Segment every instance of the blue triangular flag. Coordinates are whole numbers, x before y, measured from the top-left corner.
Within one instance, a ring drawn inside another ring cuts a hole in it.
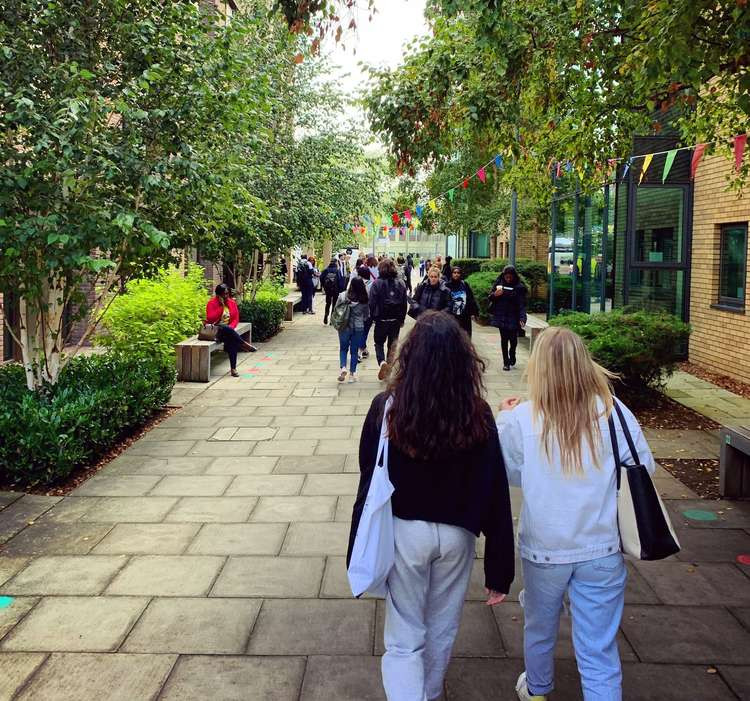
[[[503,160],[502,156],[498,154],[498,155],[495,156],[494,162],[495,166],[497,169],[501,169],[503,166]]]
[[[624,181],[627,176],[632,160],[632,158],[628,158],[623,171],[622,181]]]
[[[570,161],[566,161],[565,165],[564,167],[566,172],[568,172],[568,173],[572,171],[573,167]]]
[[[421,219],[424,208],[422,205],[416,205],[416,212],[417,218]]]

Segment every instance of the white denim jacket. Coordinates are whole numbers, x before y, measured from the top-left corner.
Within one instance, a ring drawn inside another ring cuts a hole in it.
[[[606,556],[620,550],[617,514],[615,465],[607,419],[602,417],[599,422],[602,436],[597,465],[585,445],[583,451],[583,473],[566,476],[561,471],[558,447],[552,446],[550,460],[541,443],[541,423],[534,420],[531,402],[525,401],[511,410],[501,411],[496,420],[503,455],[510,485],[522,488],[523,502],[519,530],[519,549],[522,557],[532,561],[557,564],[586,561]],[[639,455],[639,460],[653,475],[656,463],[638,422],[629,410],[619,402]],[[618,443],[621,461],[628,464],[633,462],[624,434],[615,414]]]

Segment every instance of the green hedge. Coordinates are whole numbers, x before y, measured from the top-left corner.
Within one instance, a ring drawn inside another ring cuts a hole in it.
[[[629,313],[618,310],[609,313],[587,314],[582,312],[563,314],[550,319],[551,325],[568,327],[580,335],[586,343],[593,356],[600,364],[619,375],[629,390],[638,390],[649,387],[658,389],[674,370],[676,363],[683,359],[691,328],[674,316],[663,312],[656,313],[641,311]]]
[[[133,280],[129,282],[125,293],[116,297],[101,319],[102,330],[95,342],[112,350],[127,353],[158,355],[174,364],[174,348],[177,343],[197,333],[205,314],[208,297],[205,285],[204,269],[196,264],[190,264],[186,276],[175,268],[163,270],[154,278]]]
[[[243,300],[238,303],[241,322],[252,322],[252,340],[257,341],[264,341],[276,334],[281,329],[286,310],[286,303],[275,295],[264,292],[258,292],[254,301]]]
[[[480,271],[469,276],[466,280],[474,293],[480,312],[479,316],[480,320],[486,323],[490,321],[491,315],[489,308],[488,298],[498,274],[491,271]],[[522,283],[528,288],[528,283],[523,277],[519,275]]]
[[[462,275],[465,280],[470,275],[471,275],[480,271],[481,263],[487,259],[469,258],[454,258],[451,262],[452,267],[460,267],[462,271]]]
[[[543,299],[540,295],[540,287],[547,283],[547,268],[545,264],[537,261],[525,259],[519,259],[516,263],[516,269],[520,276],[526,281],[529,292],[529,300]],[[499,274],[508,263],[508,259],[491,259],[482,263],[480,267],[481,271],[493,271]]]
[[[161,362],[159,355],[128,356],[118,353],[74,358],[63,370],[56,385],[48,385],[35,392],[27,390],[23,368],[17,364],[0,365],[0,470],[5,480],[19,487],[50,484],[66,477],[77,467],[89,465],[133,430],[147,421],[154,412],[168,402],[175,380],[174,364]]]

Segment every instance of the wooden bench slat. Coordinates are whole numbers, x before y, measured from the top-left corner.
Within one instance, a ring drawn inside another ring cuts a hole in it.
[[[217,351],[223,351],[223,343],[212,341],[201,340],[195,335],[175,345],[176,358],[176,365],[179,381],[196,381],[209,382],[211,373],[211,354]],[[251,342],[252,323],[248,322],[241,322],[236,326],[236,331],[246,342]]]

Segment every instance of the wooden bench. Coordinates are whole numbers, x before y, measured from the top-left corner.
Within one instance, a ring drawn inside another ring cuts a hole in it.
[[[176,364],[178,381],[187,382],[208,382],[211,375],[211,353],[223,350],[223,343],[212,341],[202,341],[195,336],[176,344]],[[251,342],[251,322],[240,322],[236,328],[237,333],[247,342]]]
[[[527,320],[525,328],[525,336],[520,338],[519,341],[528,347],[529,353],[533,348],[533,346],[536,339],[543,330],[548,327],[548,323],[544,320],[529,314],[527,316]]]
[[[291,291],[282,299],[286,304],[285,321],[293,321],[294,307],[301,303],[302,299],[302,293],[299,291]]]
[[[720,430],[720,486],[719,490],[722,497],[737,498],[750,498],[750,426],[722,426]]]

